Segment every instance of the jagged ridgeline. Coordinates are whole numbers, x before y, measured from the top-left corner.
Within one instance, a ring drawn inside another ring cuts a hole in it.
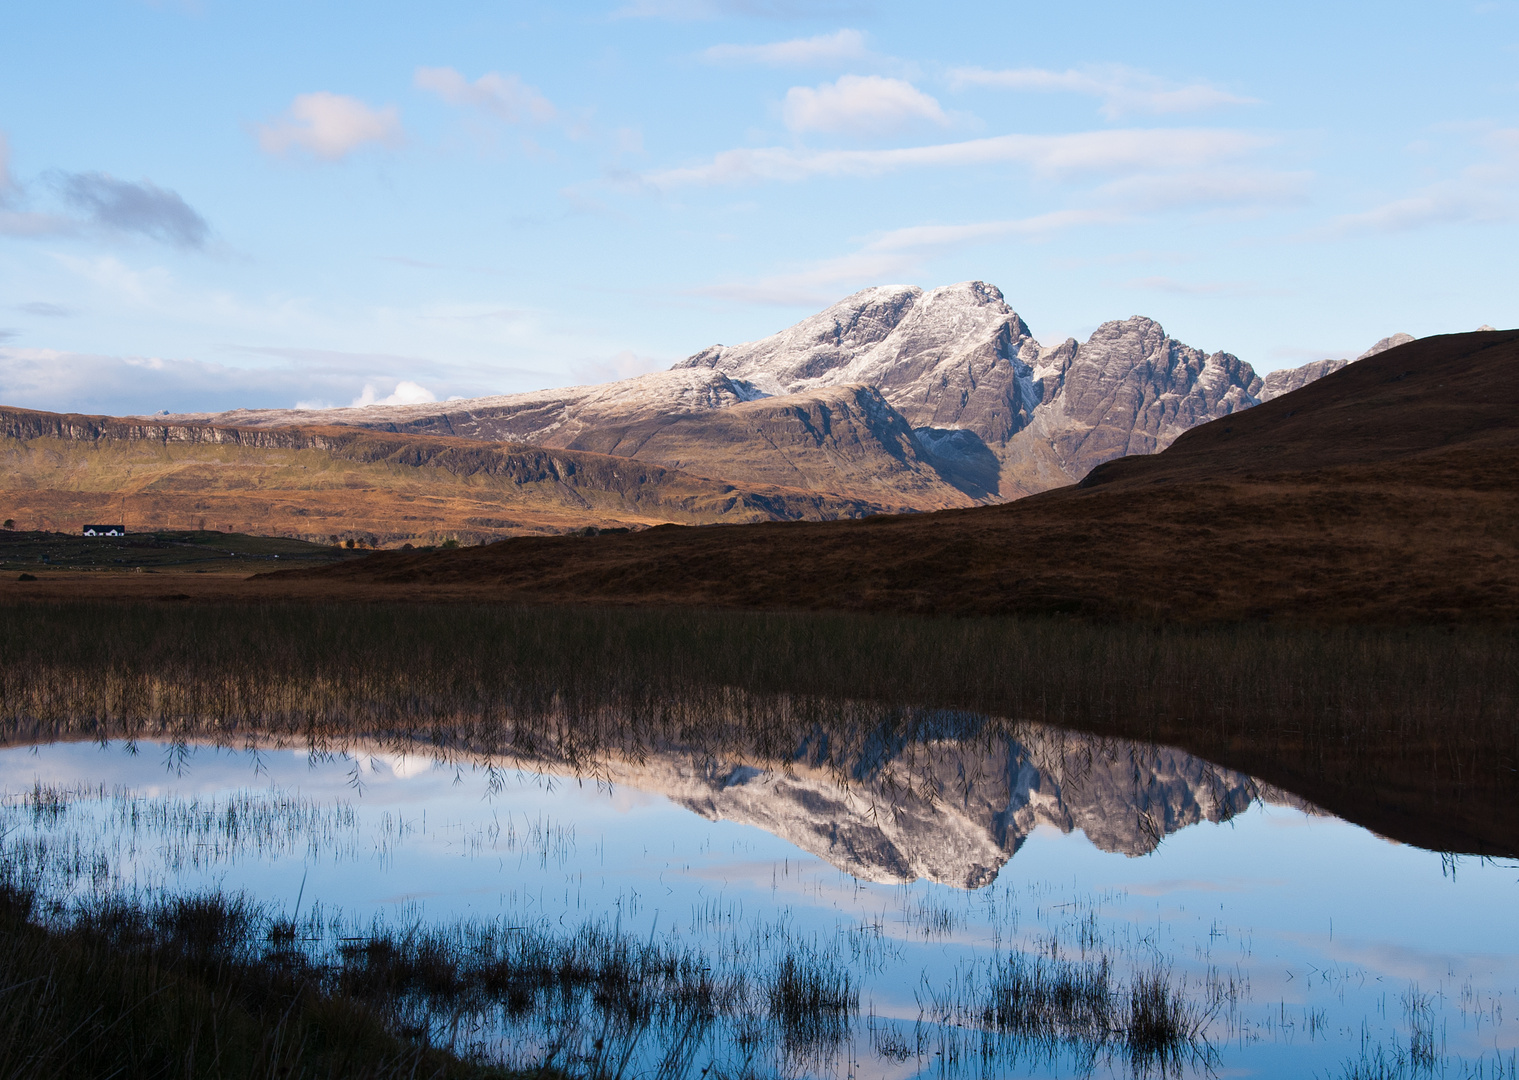
[[[1003,502],[1077,481],[1103,461],[1162,450],[1186,429],[1286,393],[1345,365],[1330,359],[1260,378],[1249,364],[1226,352],[1206,353],[1170,338],[1157,322],[1139,317],[1104,324],[1084,343],[1041,344],[993,285],[969,282],[927,291],[906,285],[869,288],[769,338],[736,346],[713,345],[665,371],[601,385],[421,405],[325,410],[264,410],[119,420],[2,410],[6,514],[26,529],[70,529],[109,511],[141,527],[206,527],[322,540],[356,534],[392,544],[659,524],[835,519]]]

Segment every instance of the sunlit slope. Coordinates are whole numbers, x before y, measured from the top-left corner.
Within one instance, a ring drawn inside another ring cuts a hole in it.
[[[982,613],[1074,612],[1117,617],[1215,619],[1300,618],[1338,621],[1511,622],[1519,618],[1519,347],[1519,330],[1429,337],[1362,360],[1304,388],[1187,432],[1162,454],[1132,456],[1099,467],[1081,484],[1000,506],[834,523],[769,523],[718,530],[666,530],[572,546],[557,540],[520,540],[458,555],[387,556],[313,573],[321,580],[416,588],[441,595],[464,586],[502,598],[780,608]]]
[[[853,516],[890,508],[855,499],[762,485],[744,487],[595,453],[543,449],[454,438],[391,434],[351,428],[251,429],[213,425],[161,424],[0,408],[0,515],[21,527],[71,531],[86,523],[123,521],[133,530],[168,527],[222,529],[314,539],[361,537],[375,543],[430,542],[453,536],[465,541],[581,528]]]

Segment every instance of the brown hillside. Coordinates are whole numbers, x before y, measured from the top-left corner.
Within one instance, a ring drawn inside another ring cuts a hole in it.
[[[350,427],[261,428],[64,415],[0,407],[0,517],[15,519],[20,529],[74,531],[87,522],[124,521],[133,531],[194,528],[293,536],[316,541],[357,536],[374,543],[433,542],[452,536],[470,542],[522,534],[561,533],[574,528],[852,516],[905,508],[901,502],[877,501],[756,483],[736,484],[697,477],[678,470],[601,454],[450,437],[388,433]]]
[[[619,537],[520,539],[458,552],[383,553],[350,565],[259,580],[271,587],[444,597],[457,594],[509,600],[702,605],[728,607],[983,613],[1070,611],[1100,616],[1205,619],[1276,618],[1340,621],[1510,621],[1519,615],[1519,357],[1519,330],[1431,337],[1382,353],[1271,402],[1194,429],[1160,455],[1125,458],[1096,469],[1083,484],[1001,506],[830,523],[773,523],[693,529],[670,527]]]

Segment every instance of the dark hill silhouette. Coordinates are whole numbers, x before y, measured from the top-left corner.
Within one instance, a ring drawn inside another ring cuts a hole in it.
[[[1291,394],[1193,429],[1161,454],[1126,458],[1098,467],[1081,484],[1000,506],[840,522],[658,528],[626,536],[522,538],[459,551],[384,553],[347,565],[302,573],[306,586],[390,594],[528,601],[985,614],[1068,612],[1100,617],[1400,622],[1513,621],[1519,605],[1519,330],[1429,337],[1365,359]]]

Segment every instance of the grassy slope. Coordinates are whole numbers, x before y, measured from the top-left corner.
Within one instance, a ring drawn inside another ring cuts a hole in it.
[[[557,539],[519,539],[477,550],[421,555],[386,555],[316,573],[329,585],[383,595],[448,597],[458,591],[510,600],[674,604],[751,608],[1001,614],[1060,611],[1129,618],[1238,619],[1283,618],[1346,622],[1507,622],[1519,617],[1519,401],[1519,330],[1431,338],[1391,350],[1260,407],[1196,428],[1160,455],[1123,459],[1098,468],[1084,483],[1002,506],[832,523],[768,523],[712,529],[663,529],[582,543]]]
[[[69,531],[94,520],[124,521],[135,529],[206,528],[327,540],[331,535],[373,537],[377,543],[432,542],[452,535],[468,542],[519,534],[554,533],[588,525],[605,527],[852,515],[883,508],[865,501],[775,487],[740,486],[598,454],[341,428],[261,431],[193,425],[168,426],[0,409],[0,516],[15,519],[21,528]]]

